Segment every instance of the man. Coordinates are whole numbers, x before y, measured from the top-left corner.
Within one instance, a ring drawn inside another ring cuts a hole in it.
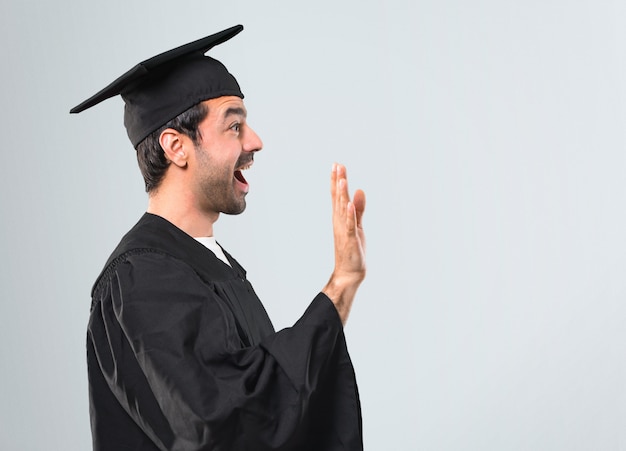
[[[263,148],[261,140],[247,123],[247,113],[238,83],[220,62],[204,55],[210,48],[231,38],[244,28],[236,26],[144,61],[70,112],[79,112],[119,93],[125,101],[125,125],[135,149],[149,196],[148,211],[125,236],[110,257],[93,288],[87,343],[92,431],[94,450],[362,450],[361,416],[357,388],[342,329],[358,287],[365,275],[364,238],[361,222],[365,204],[364,192],[358,190],[350,201],[344,166],[334,164],[331,179],[336,266],[328,282],[293,327],[276,332],[240,265],[214,241],[213,226],[220,213],[238,214],[244,211],[249,186],[242,173],[252,165],[254,154]]]

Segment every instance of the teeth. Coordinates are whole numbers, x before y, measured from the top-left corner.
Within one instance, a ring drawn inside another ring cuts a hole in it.
[[[248,169],[252,166],[252,162],[247,165],[240,168],[237,170],[243,171]]]

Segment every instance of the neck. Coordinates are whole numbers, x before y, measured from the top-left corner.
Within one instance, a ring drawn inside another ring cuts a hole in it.
[[[193,237],[213,236],[213,225],[219,217],[219,213],[213,212],[207,213],[198,208],[191,198],[183,193],[173,193],[170,191],[163,191],[159,189],[156,193],[150,195],[147,212],[164,218],[189,235]]]

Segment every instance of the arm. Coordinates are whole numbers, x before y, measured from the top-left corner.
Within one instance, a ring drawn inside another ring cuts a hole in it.
[[[346,169],[343,165],[334,164],[331,174],[331,195],[333,211],[333,225],[335,256],[335,267],[329,281],[322,290],[331,300],[335,306],[344,325],[347,321],[352,304],[358,288],[365,277],[366,272],[365,255],[365,237],[362,225],[362,219],[365,207],[365,195],[363,191],[357,190],[352,201],[349,196]]]
[[[340,436],[342,442],[352,441],[358,444],[360,440],[360,419],[355,401],[356,395],[353,372],[345,346],[341,324],[332,303],[321,293],[294,326],[267,337],[259,346],[241,348],[233,316],[223,301],[182,262],[157,254],[131,257],[116,270],[108,291],[92,312],[88,336],[97,361],[90,365],[90,371],[98,374],[142,431],[162,450],[201,449],[279,449],[288,444]],[[306,430],[314,425],[324,432],[310,437]],[[329,449],[324,444],[314,449]]]

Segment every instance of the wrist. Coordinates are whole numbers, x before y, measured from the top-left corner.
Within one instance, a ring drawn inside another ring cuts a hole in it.
[[[333,274],[328,282],[322,290],[322,291],[332,302],[337,310],[343,324],[346,324],[351,308],[353,300],[360,284],[361,280],[355,280],[351,278],[342,277],[334,273]]]

